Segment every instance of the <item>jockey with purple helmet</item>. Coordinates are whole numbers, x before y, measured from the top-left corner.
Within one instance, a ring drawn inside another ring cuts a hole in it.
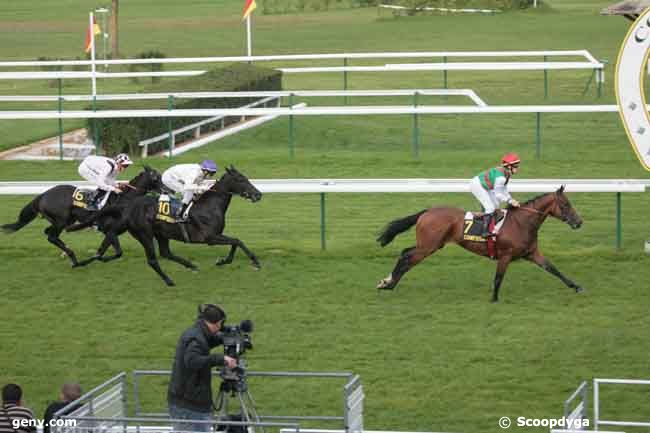
[[[162,176],[162,180],[163,184],[173,191],[182,194],[182,199],[183,207],[177,216],[183,221],[187,220],[191,205],[196,194],[200,194],[210,188],[210,184],[205,181],[206,178],[214,175],[218,170],[216,163],[211,160],[205,160],[198,164],[179,164],[171,167],[164,172]]]

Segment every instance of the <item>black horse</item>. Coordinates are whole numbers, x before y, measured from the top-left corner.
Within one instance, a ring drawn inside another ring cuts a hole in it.
[[[108,236],[116,236],[127,230],[144,247],[148,263],[170,287],[175,283],[162,271],[156,256],[154,242],[156,238],[161,257],[177,262],[190,269],[196,269],[195,265],[186,259],[173,255],[169,247],[169,240],[216,245],[231,245],[228,256],[217,261],[216,266],[232,263],[237,246],[247,254],[256,270],[260,268],[260,264],[256,256],[239,239],[223,235],[226,213],[233,195],[239,195],[254,202],[260,201],[262,194],[250,182],[248,178],[238,171],[231,165],[220,179],[195,202],[189,212],[189,221],[183,224],[166,222],[157,218],[159,209],[158,199],[154,197],[142,197],[133,201],[121,215],[120,223],[114,224]],[[96,255],[82,264],[86,264],[96,259],[101,260],[105,250],[100,249]],[[112,209],[107,207],[99,216],[117,213]],[[77,230],[93,223],[87,222],[70,229]]]
[[[160,172],[145,166],[143,171],[130,181],[122,186],[124,192],[120,194],[112,194],[105,205],[114,208],[116,213],[99,218],[99,212],[87,210],[73,205],[73,194],[76,189],[74,185],[59,185],[52,188],[39,195],[23,208],[19,215],[18,219],[15,223],[2,225],[2,230],[6,233],[14,233],[31,222],[40,214],[49,221],[51,225],[45,229],[48,241],[64,251],[71,261],[73,267],[80,265],[75,254],[59,237],[63,229],[79,221],[91,221],[88,226],[96,222],[100,231],[108,233],[106,225],[110,225],[111,221],[118,217],[117,213],[123,211],[134,198],[140,197],[150,191],[160,190],[162,185]],[[117,237],[111,237],[108,245],[113,245],[117,254],[121,255],[121,249]]]

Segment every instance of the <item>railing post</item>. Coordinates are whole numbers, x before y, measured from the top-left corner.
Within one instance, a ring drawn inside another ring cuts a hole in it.
[[[346,91],[348,90],[348,83],[347,70],[343,70],[343,90]],[[348,105],[348,97],[346,94],[344,97],[344,105]],[[347,68],[348,64],[348,59],[344,57],[344,67]]]
[[[548,97],[548,71],[545,63],[544,68],[544,98],[547,99]],[[547,56],[544,56],[544,63],[548,62],[547,61]]]
[[[594,391],[593,392],[594,399],[593,403],[594,421],[594,431],[598,431],[599,429],[599,384],[597,379],[594,379],[593,386]]]
[[[62,127],[63,121],[60,116],[58,119],[58,130],[59,156],[59,160],[62,161],[63,159],[63,125]],[[60,77],[58,80],[58,112],[61,113],[63,108],[62,87],[62,80]]]
[[[414,157],[419,159],[419,135],[418,118],[418,114],[414,112],[413,117],[413,123],[412,140]],[[418,105],[418,93],[419,92],[415,91],[413,97],[413,106],[415,109]]]
[[[93,118],[93,126],[94,138],[93,136],[95,147],[95,155],[99,155],[99,129],[98,123],[96,118]],[[92,101],[92,108],[93,112],[97,112],[96,101],[96,96],[94,93]]]
[[[325,202],[325,193],[321,191],[320,196],[320,226],[321,246],[321,250],[326,250],[326,234],[325,236],[326,231]]]
[[[536,159],[540,159],[541,157],[541,144],[542,146],[541,139],[541,113],[537,111],[536,116]]]
[[[443,75],[444,89],[447,89],[448,87],[448,72],[446,68],[444,69],[443,70]],[[443,59],[443,63],[446,64],[447,62],[447,56],[444,56]]]
[[[616,246],[617,250],[621,250],[622,238],[622,228],[621,205],[621,192],[617,192],[616,195]]]
[[[168,140],[169,148],[169,158],[172,158],[173,154],[174,140],[173,136],[172,123],[172,118],[168,116],[168,130],[169,136]],[[173,106],[174,102],[173,99],[173,95],[170,94],[168,97],[168,110],[171,111],[173,110]]]
[[[294,156],[294,122],[293,115],[289,115],[289,155],[292,160]],[[289,108],[292,109],[293,105],[293,93],[289,93]]]

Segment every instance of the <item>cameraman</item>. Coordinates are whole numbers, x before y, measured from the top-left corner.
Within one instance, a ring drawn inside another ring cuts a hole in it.
[[[212,403],[211,371],[212,367],[219,366],[236,367],[237,362],[234,358],[220,354],[210,354],[210,349],[223,344],[219,332],[224,322],[226,315],[222,308],[213,304],[201,304],[199,308],[199,313],[196,323],[182,334],[177,344],[170,382],[168,389],[168,403],[170,418],[175,419],[200,420],[212,420]],[[190,431],[203,432],[211,430],[211,423],[175,423],[173,427],[174,431]]]

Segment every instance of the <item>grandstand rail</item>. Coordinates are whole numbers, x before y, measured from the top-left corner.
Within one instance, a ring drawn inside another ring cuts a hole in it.
[[[469,193],[470,188],[468,179],[259,179],[250,181],[263,193],[316,193],[320,195],[320,226],[321,248],[326,250],[326,193]],[[632,179],[519,179],[510,181],[509,190],[513,192],[531,192],[540,193],[556,191],[563,184],[567,193],[614,193],[616,198],[616,248],[620,249],[622,245],[622,193],[638,193],[645,192],[650,180]],[[30,195],[39,194],[59,184],[70,184],[81,187],[94,187],[89,182],[69,181],[45,181],[11,182],[0,182],[0,195]]]

